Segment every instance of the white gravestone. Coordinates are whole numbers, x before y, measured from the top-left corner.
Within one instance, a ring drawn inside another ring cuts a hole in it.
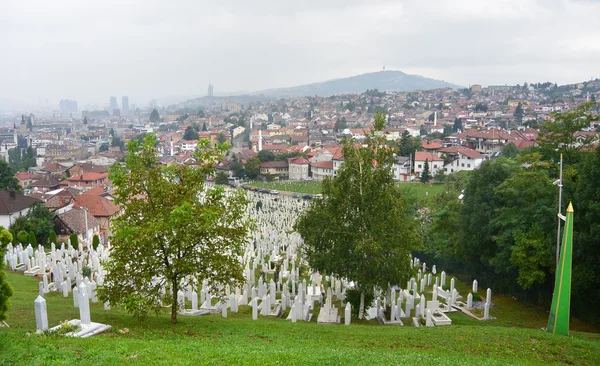
[[[46,301],[43,297],[38,295],[38,296],[34,302],[35,313],[36,323],[36,329],[42,331],[48,329],[48,321],[47,316]]]
[[[351,321],[351,305],[349,302],[346,304],[345,311],[345,325],[350,325]]]
[[[80,295],[79,296],[80,321],[82,325],[88,325],[91,323],[89,303],[89,295],[87,290],[87,286],[82,282],[79,288]]]

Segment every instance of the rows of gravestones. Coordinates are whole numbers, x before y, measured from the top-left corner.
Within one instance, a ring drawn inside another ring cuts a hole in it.
[[[238,312],[240,306],[251,306],[254,321],[261,316],[280,317],[287,314],[286,319],[292,322],[311,320],[318,302],[317,323],[339,323],[343,320],[348,325],[351,321],[351,304],[345,302],[346,291],[355,285],[351,282],[331,276],[325,276],[310,270],[301,255],[302,238],[293,229],[293,224],[308,204],[304,200],[266,195],[248,192],[250,202],[247,208],[247,216],[255,220],[256,229],[251,238],[244,246],[244,253],[240,259],[243,269],[244,282],[238,286],[224,285],[224,297],[214,297],[215,290],[206,281],[197,284],[188,280],[177,294],[180,314],[186,316],[220,313],[227,318],[227,311]],[[100,246],[95,250],[80,243],[77,248],[63,243],[58,249],[53,243],[49,252],[45,252],[41,245],[37,248],[9,245],[5,258],[7,267],[15,271],[22,271],[25,275],[41,277],[40,294],[35,303],[37,327],[42,330],[48,327],[43,295],[51,291],[62,292],[64,297],[73,296],[73,306],[80,309],[80,319],[73,322],[82,328],[80,336],[88,336],[108,327],[90,322],[89,301],[97,302],[96,287],[102,286],[105,273],[102,263],[109,260],[110,246]],[[393,287],[385,294],[376,292],[375,300],[366,310],[366,319],[377,319],[380,323],[403,325],[403,319],[416,326],[430,326],[451,325],[451,320],[446,313],[460,311],[479,320],[490,320],[491,290],[487,290],[485,303],[480,304],[484,315],[481,319],[471,312],[474,308],[473,295],[469,293],[465,302],[455,287],[455,278],[448,280],[445,272],[438,273],[435,265],[430,268],[417,258],[412,258],[411,265],[417,272],[416,278],[411,278],[403,289],[398,286]],[[476,279],[473,283],[472,292],[476,294],[478,290]],[[110,310],[110,304],[104,303],[105,310]],[[170,288],[164,288],[163,293],[170,293]],[[343,317],[337,305],[344,309]]]

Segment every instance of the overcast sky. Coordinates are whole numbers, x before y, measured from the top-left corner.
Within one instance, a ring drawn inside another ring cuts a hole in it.
[[[45,0],[0,0],[0,98],[32,102],[47,101],[56,105],[61,98],[77,99],[81,104],[89,102],[107,103],[110,95],[129,95],[132,103],[146,104],[150,99],[183,95],[205,95],[209,81],[214,84],[215,92],[250,90],[289,86],[376,71],[385,63],[386,69],[394,69],[460,84],[511,84],[552,80],[562,84],[600,77],[600,0],[455,0],[451,1],[405,0],[303,0],[299,1],[233,0],[206,1],[150,0],[129,1]]]

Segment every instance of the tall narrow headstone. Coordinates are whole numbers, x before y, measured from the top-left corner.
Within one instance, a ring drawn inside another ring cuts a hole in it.
[[[79,308],[79,288],[77,287],[76,286],[73,290],[73,298],[74,306],[75,308]]]
[[[351,321],[351,305],[349,301],[346,305],[345,310],[345,325],[350,325]]]
[[[467,297],[467,309],[471,309],[473,306],[472,301],[473,303],[473,297],[472,293],[469,293]]]
[[[34,302],[35,313],[36,325],[36,329],[41,331],[48,329],[48,323],[47,314],[46,301],[43,297],[38,295],[38,296]]]
[[[490,308],[490,303],[486,302],[484,306],[484,320],[490,320],[490,316],[489,312]]]
[[[434,325],[432,319],[432,315],[431,310],[427,309],[426,312],[426,327],[433,327]]]
[[[491,300],[492,292],[490,288],[488,288],[486,294],[486,303],[491,304]]]
[[[472,287],[472,291],[473,293],[477,293],[478,289],[478,282],[475,278],[475,280],[473,280]]]
[[[252,318],[253,320],[257,320],[258,318],[257,299],[257,297],[254,297],[251,302],[252,302]]]
[[[291,307],[291,319],[292,323],[296,323],[297,320],[296,305],[294,302]]]
[[[90,315],[89,300],[89,296],[86,284],[82,282],[79,288],[79,293],[80,291],[79,297],[80,321],[82,325],[89,325],[91,322]]]

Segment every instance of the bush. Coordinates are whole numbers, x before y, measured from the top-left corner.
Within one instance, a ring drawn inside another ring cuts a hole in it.
[[[30,245],[31,243],[32,247],[36,247],[37,245],[37,240],[35,235],[32,230],[31,232],[30,230],[29,234],[29,238],[28,240]]]
[[[345,300],[351,304],[351,313],[354,318],[358,318],[360,306],[360,299],[361,291],[354,289],[350,290],[347,290],[345,294]],[[364,301],[365,311],[370,305],[373,301],[374,297],[372,292],[365,292],[364,297]]]
[[[27,244],[29,239],[29,235],[26,231],[22,230],[18,232],[17,237],[18,242],[22,244]]]
[[[53,230],[51,230],[49,236],[49,244],[53,244],[51,243],[57,244],[57,239],[56,232]]]
[[[78,239],[77,234],[73,233],[70,236],[70,242],[73,247],[74,248],[78,248],[79,242],[78,244]]]
[[[91,268],[87,266],[83,266],[81,271],[83,278],[87,277],[89,280],[91,277]]]
[[[100,239],[99,239],[98,235],[94,235],[93,238],[92,245],[94,250],[98,250],[97,249],[100,243]]]

